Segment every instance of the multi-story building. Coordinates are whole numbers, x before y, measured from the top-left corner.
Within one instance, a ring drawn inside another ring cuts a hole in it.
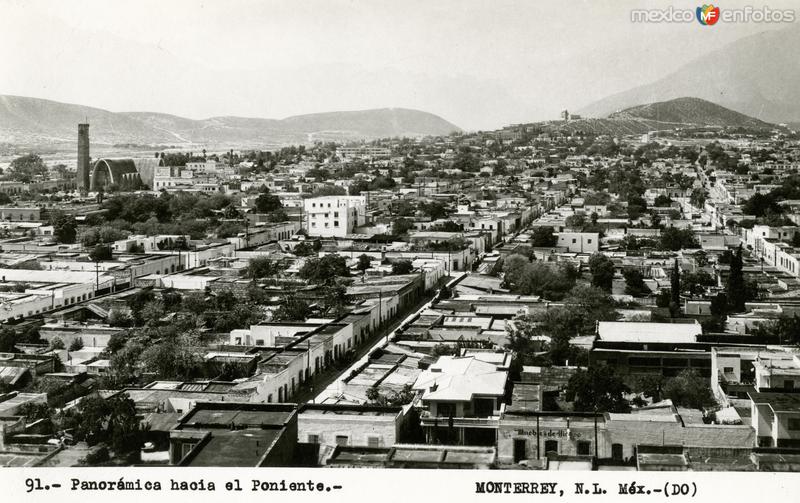
[[[593,253],[599,250],[600,238],[598,233],[566,232],[560,232],[558,235],[558,239],[557,246],[567,248],[569,252],[576,253]]]
[[[412,388],[421,393],[421,401],[425,409],[421,415],[421,421],[428,443],[437,443],[463,445],[495,445],[500,418],[505,408],[504,397],[506,392],[511,355],[503,352],[468,351],[464,356],[442,356],[417,378]]]
[[[365,225],[366,219],[366,202],[363,196],[325,196],[306,199],[304,203],[304,212],[305,228],[309,235],[325,237],[343,237],[354,232],[354,228]]]

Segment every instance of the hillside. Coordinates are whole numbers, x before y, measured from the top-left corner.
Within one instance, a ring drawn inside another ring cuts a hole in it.
[[[216,117],[200,120],[153,112],[112,112],[98,108],[27,97],[0,95],[0,142],[21,145],[30,145],[46,143],[76,143],[77,123],[89,120],[92,144],[192,144],[260,147],[318,140],[335,139],[343,141],[398,136],[442,135],[457,131],[458,127],[435,115],[425,112],[407,109],[381,109],[347,112],[335,112],[295,116],[280,120],[272,119],[233,117]]]
[[[753,129],[771,129],[775,126],[702,99],[690,97],[683,97],[672,100],[636,106],[613,113],[605,118],[589,118],[573,120],[568,122],[556,121],[547,123],[548,128],[568,133],[579,131],[595,134],[622,135],[642,134],[653,131],[712,126],[717,127],[743,127]]]
[[[764,128],[769,128],[773,125],[699,98],[689,97],[684,97],[672,100],[631,107],[612,114],[608,118],[617,119],[640,119],[668,123],[678,123],[698,125],[729,127]]]
[[[765,32],[741,39],[687,62],[676,71],[652,83],[627,90],[583,107],[577,113],[592,117],[604,117],[616,111],[643,104],[670,100],[684,96],[694,96],[717,103],[722,106],[768,122],[779,123],[800,120],[800,66],[796,62],[796,51],[800,46],[800,25],[779,30]]]

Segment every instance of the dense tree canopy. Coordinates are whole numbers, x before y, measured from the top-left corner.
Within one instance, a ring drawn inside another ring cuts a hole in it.
[[[574,410],[590,412],[605,412],[620,413],[630,411],[630,405],[624,395],[630,392],[630,388],[616,375],[611,367],[606,365],[591,366],[588,370],[580,370],[570,378],[566,390],[566,399],[574,402]]]
[[[300,269],[298,275],[302,278],[311,282],[324,283],[332,281],[338,276],[349,276],[350,272],[345,258],[334,254],[326,255],[321,258],[314,257],[308,258]]]

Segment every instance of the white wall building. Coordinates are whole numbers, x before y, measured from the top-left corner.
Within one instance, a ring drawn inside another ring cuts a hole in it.
[[[366,201],[364,196],[326,196],[306,199],[304,203],[304,214],[305,228],[309,235],[325,237],[343,237],[352,233],[355,228],[364,225],[366,221]]]

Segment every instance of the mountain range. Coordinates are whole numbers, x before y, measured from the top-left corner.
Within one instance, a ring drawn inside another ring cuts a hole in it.
[[[206,146],[233,146],[246,147],[272,146],[318,140],[348,141],[400,136],[413,137],[431,135],[443,135],[459,131],[458,127],[436,115],[418,110],[394,108],[321,113],[295,116],[282,119],[245,118],[228,116],[197,120],[162,113],[144,112],[112,112],[102,109],[35,98],[5,95],[0,95],[0,142],[18,145],[34,145],[60,143],[75,143],[77,139],[77,124],[86,121],[90,124],[90,136],[93,144],[179,145],[198,144]]]
[[[633,106],[691,96],[705,99],[731,109],[768,122],[781,123],[800,120],[800,67],[797,63],[796,49],[800,47],[800,27],[793,26],[785,29],[763,32],[734,41],[698,58],[693,58],[675,71],[651,83],[635,87],[600,100],[578,110],[579,114],[591,117],[602,117]]]

